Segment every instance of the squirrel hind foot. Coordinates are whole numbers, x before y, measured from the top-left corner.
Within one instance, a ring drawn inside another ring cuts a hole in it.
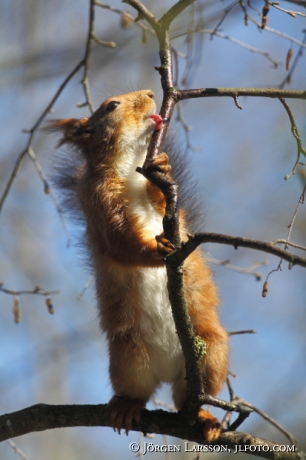
[[[209,442],[213,442],[217,440],[220,436],[222,431],[222,427],[220,423],[217,418],[212,415],[208,412],[200,408],[197,419],[197,424],[201,426],[203,429],[203,433],[205,440]]]
[[[133,419],[138,423],[140,422],[141,414],[142,409],[145,407],[146,403],[143,399],[135,399],[124,396],[120,396],[114,395],[108,404],[111,413],[110,415],[111,425],[116,432],[116,429],[120,435],[121,433],[121,429],[124,429],[127,436],[132,427]]]

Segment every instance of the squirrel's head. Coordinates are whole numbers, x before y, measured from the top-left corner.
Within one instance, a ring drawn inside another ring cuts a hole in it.
[[[106,155],[116,155],[122,150],[132,148],[137,150],[146,147],[148,141],[154,130],[161,130],[163,122],[162,119],[156,112],[156,105],[154,101],[154,93],[150,90],[143,90],[111,97],[104,101],[94,114],[90,118],[74,119],[68,119],[53,121],[47,127],[48,130],[55,131],[63,131],[63,136],[59,143],[59,146],[68,143],[73,145],[82,151],[85,157],[90,157],[93,155],[101,155],[105,158]]]

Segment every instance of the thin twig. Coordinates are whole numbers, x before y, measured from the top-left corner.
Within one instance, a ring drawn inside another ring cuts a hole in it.
[[[134,8],[135,8],[138,13],[138,17],[134,20],[138,22],[138,21],[144,19],[149,23],[156,33],[160,27],[158,21],[155,17],[140,1],[136,0],[122,0],[122,2],[128,4]]]
[[[10,439],[6,440],[6,441],[18,456],[24,460],[28,460],[28,458],[22,450],[17,446],[15,442]]]
[[[232,415],[232,413],[231,411],[227,411],[224,416],[221,422],[223,429],[225,429],[229,427]],[[230,401],[232,402],[234,399],[234,391],[229,378],[228,376],[226,382],[227,383],[227,387],[229,392]]]
[[[229,376],[226,381],[227,382],[228,392],[229,390],[230,401],[233,401],[234,397],[234,391],[230,381]]]
[[[179,0],[164,14],[160,20],[160,23],[162,23],[165,30],[168,30],[171,24],[177,16],[179,16],[188,6],[192,5],[195,1],[196,0]]]
[[[229,336],[244,334],[255,334],[256,332],[255,330],[251,329],[249,330],[245,330],[229,332],[228,333]]]
[[[288,250],[289,245],[294,246],[289,241],[294,223],[299,209],[300,205],[304,203],[306,190],[306,183],[305,183],[301,196],[300,195],[299,200],[294,212],[292,219],[288,227],[288,232],[287,237],[285,241],[285,245],[283,250],[282,251],[286,254],[287,248]],[[269,272],[265,281],[263,289],[263,296],[265,297],[268,291],[268,280],[271,274],[280,270],[281,270],[282,264],[283,259],[288,260],[283,256],[279,262],[277,268]],[[291,261],[289,266],[291,269],[292,265]],[[276,240],[271,243],[271,244],[275,244]],[[301,249],[305,249],[302,247],[298,248]]]
[[[305,183],[301,196],[300,195],[299,200],[294,212],[292,219],[288,227],[288,232],[286,240],[285,249],[284,247],[285,251],[288,247],[291,234],[296,217],[299,209],[300,205],[304,203],[306,190],[306,183]]]
[[[301,47],[306,49],[306,44],[299,40],[298,40],[291,36],[279,31],[266,26],[264,29],[264,30],[279,36],[287,40],[300,46]],[[250,19],[261,31],[261,24],[256,21],[253,17],[248,14],[248,19]]]
[[[297,16],[299,16],[306,17],[306,14],[301,12],[294,11],[285,9],[280,7],[276,2],[272,2],[268,0],[265,0],[265,2],[277,9],[295,18]]]
[[[231,264],[229,260],[221,261],[219,260],[206,255],[206,260],[209,262],[237,272],[251,276],[254,276],[257,281],[261,281],[262,275],[260,272],[253,272],[254,269],[259,267],[268,265],[269,261],[266,260],[262,262],[258,262],[254,263],[249,267],[243,269],[243,268]]]
[[[186,149],[186,153],[190,150],[194,152],[199,150],[199,149],[193,146],[190,141],[190,131],[192,130],[192,126],[188,125],[185,120],[183,116],[183,112],[181,104],[180,103],[176,105],[177,113],[176,120],[180,123],[184,130],[185,135]]]
[[[32,290],[22,290],[8,289],[3,287],[3,283],[0,283],[0,291],[6,294],[17,296],[15,295],[33,295],[33,294],[37,295],[48,296],[53,295],[61,293],[60,292],[59,290],[49,291],[48,291],[43,288],[39,286],[37,286]]]
[[[192,32],[194,26],[196,14],[195,11],[195,4],[191,4],[192,8],[190,10],[190,15],[189,26],[188,26],[185,38],[186,53],[185,66],[180,82],[183,86],[187,85],[187,82],[190,82],[190,76],[195,73],[197,67],[200,61],[197,57],[202,55],[201,48],[202,37],[200,37],[201,43],[199,40],[199,35],[195,36]]]
[[[283,80],[279,86],[280,90],[281,89],[285,86],[286,83],[290,84],[292,76],[295,69],[297,65],[299,60],[303,54],[303,47],[300,47],[298,52],[296,55],[295,59],[294,59],[290,69],[286,76]],[[306,32],[304,29],[304,33],[303,44],[306,44]]]
[[[144,460],[143,447],[144,439],[144,435],[141,431],[139,434],[139,445],[140,449],[137,455],[138,455],[140,460]]]
[[[102,46],[110,48],[114,48],[116,47],[116,43],[114,42],[107,42],[102,40],[98,38],[95,32],[92,32],[91,34],[91,38],[98,44]]]
[[[297,445],[297,441],[292,434],[281,425],[272,418],[252,404],[237,396],[237,397],[234,398],[234,400],[250,408],[271,424],[277,428],[280,431],[288,438],[292,445]]]
[[[174,72],[174,79],[173,83],[175,87],[178,85],[179,77],[179,60],[178,58],[179,54],[177,50],[172,46],[171,45],[171,49],[173,56],[174,66],[173,74]]]
[[[277,239],[273,241],[272,244],[284,244],[288,246],[291,246],[295,248],[300,249],[304,251],[306,251],[306,247],[304,246],[299,245],[291,242],[285,239]]]
[[[94,278],[94,274],[92,273],[89,277],[82,290],[81,293],[77,296],[77,300],[81,300],[81,299],[88,288],[92,282]]]
[[[228,375],[231,376],[236,379],[238,378],[236,374],[235,375],[232,371],[228,371]]]
[[[297,146],[297,158],[294,166],[291,172],[291,173],[286,176],[285,177],[285,181],[289,179],[291,175],[295,174],[297,165],[298,165],[300,160],[300,156],[301,152],[305,157],[306,155],[306,149],[303,147],[301,138],[292,113],[288,105],[284,99],[284,98],[280,97],[279,99],[282,104],[284,107],[289,117],[291,125],[291,131],[296,140]]]
[[[129,13],[119,9],[113,7],[96,0],[95,5],[105,9],[107,9],[120,15],[126,18],[130,21],[136,26],[149,33],[153,35],[155,35],[155,33],[153,29],[141,23],[135,21],[135,18],[129,14]]]
[[[49,184],[40,164],[34,152],[33,148],[30,145],[27,152],[33,163],[44,185],[44,189],[45,193],[50,195],[55,207],[61,222],[62,227],[66,235],[67,239],[67,246],[70,246],[71,241],[71,237],[66,225],[65,220],[63,216],[61,208],[58,202],[52,189]]]
[[[213,36],[217,34],[219,27],[220,27],[227,16],[232,9],[233,8],[240,3],[236,0],[225,9],[224,10],[224,14],[221,19],[218,23],[214,29],[211,33],[211,38],[212,40]]]
[[[94,10],[95,4],[94,0],[90,0],[90,4],[89,21],[88,31],[86,45],[84,60],[84,72],[82,82],[83,87],[85,95],[85,99],[88,106],[92,114],[95,110],[91,97],[89,82],[89,59],[90,57],[92,40],[94,35],[94,17],[95,15]]]
[[[28,153],[29,148],[31,148],[33,143],[34,137],[40,125],[48,113],[51,109],[58,98],[68,83],[72,78],[80,69],[84,64],[84,60],[81,60],[75,67],[72,71],[65,79],[45,109],[31,129],[26,131],[26,132],[30,134],[28,142],[26,147],[19,155],[17,159],[14,167],[0,200],[0,214],[2,209],[3,204],[18,173],[24,158]]]
[[[237,108],[241,110],[244,108],[240,105],[239,100],[237,95],[236,95],[234,96],[233,97],[234,101]]]
[[[255,47],[253,47],[235,38],[225,34],[219,31],[215,31],[211,29],[206,29],[197,28],[194,30],[187,33],[200,33],[212,35],[212,34],[220,38],[222,38],[227,40],[253,53],[259,54],[262,55],[268,59],[274,66],[276,69],[280,63],[276,61],[272,58],[268,52]],[[178,38],[184,35],[188,32],[184,32],[185,33],[180,33],[170,37],[172,39]]]

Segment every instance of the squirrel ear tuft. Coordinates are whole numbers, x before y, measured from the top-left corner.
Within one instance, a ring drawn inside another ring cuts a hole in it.
[[[71,119],[53,120],[48,122],[43,129],[49,132],[63,132],[63,138],[59,141],[58,146],[59,147],[66,143],[77,144],[85,137],[92,132],[87,125],[88,118],[77,119],[75,118],[69,118]]]

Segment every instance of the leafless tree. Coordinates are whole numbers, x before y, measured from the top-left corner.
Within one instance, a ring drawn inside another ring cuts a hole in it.
[[[161,131],[155,132],[148,151],[148,161],[161,151],[168,127],[177,106],[177,119],[185,136],[186,150],[194,150],[190,137],[190,128],[183,113],[184,101],[197,98],[230,98],[233,102],[232,110],[242,109],[242,98],[249,97],[243,106],[252,98],[265,98],[261,103],[263,108],[267,97],[283,108],[288,120],[287,137],[293,136],[296,147],[296,156],[291,170],[285,176],[286,181],[296,174],[303,183],[288,223],[288,234],[279,236],[270,241],[211,232],[191,234],[188,241],[182,243],[179,238],[177,208],[178,193],[177,184],[147,171],[145,162],[140,171],[164,192],[167,203],[167,217],[164,228],[166,236],[173,244],[175,251],[166,261],[169,284],[169,294],[178,333],[186,359],[189,390],[188,403],[181,414],[157,411],[144,411],[141,422],[133,427],[138,432],[165,434],[203,444],[200,430],[192,424],[199,406],[209,404],[224,410],[224,431],[216,445],[225,445],[233,451],[239,445],[244,452],[267,458],[298,458],[300,454],[293,435],[273,419],[252,404],[235,395],[230,380],[228,384],[230,401],[218,400],[207,395],[198,370],[195,337],[186,314],[183,292],[181,267],[185,259],[198,245],[209,242],[232,246],[236,249],[242,247],[264,252],[277,257],[279,262],[265,277],[262,288],[264,298],[268,293],[268,280],[273,272],[282,270],[283,261],[288,261],[290,270],[295,266],[306,267],[305,244],[291,241],[292,232],[306,192],[305,156],[306,152],[297,122],[288,101],[299,100],[305,105],[306,89],[287,89],[303,57],[306,33],[301,38],[289,35],[281,30],[269,27],[269,20],[275,13],[305,23],[305,2],[293,1],[289,8],[267,0],[254,2],[237,0],[227,6],[216,9],[214,3],[208,0],[198,3],[193,0],[181,0],[170,5],[168,11],[153,13],[144,3],[137,0],[124,0],[132,12],[92,0],[88,0],[89,16],[84,54],[75,63],[45,107],[38,115],[31,128],[26,130],[28,138],[26,145],[17,157],[11,171],[2,176],[3,188],[0,199],[0,212],[7,206],[14,182],[19,180],[23,173],[21,169],[27,158],[31,160],[42,182],[45,193],[50,195],[68,242],[70,237],[62,211],[38,156],[41,147],[36,141],[43,138],[39,130],[49,113],[62,97],[76,75],[82,74],[83,101],[77,105],[82,110],[94,111],[90,71],[98,69],[114,58],[111,54],[124,49],[128,42],[124,37],[125,29],[135,27],[134,34],[142,36],[137,46],[146,47],[148,56],[156,61],[158,51],[160,62],[155,68],[159,74],[163,96],[160,114],[167,122]],[[236,21],[255,26],[259,30],[288,42],[290,46],[285,54],[286,72],[281,82],[270,87],[190,88],[200,61],[204,37],[208,36],[211,40],[224,39],[264,58],[275,68],[279,68],[279,61],[273,57],[271,52],[249,44],[226,33],[226,26],[233,14]],[[0,417],[0,440],[6,440],[27,433],[55,428],[83,426],[110,426],[107,405],[53,405],[39,404]],[[251,434],[235,431],[253,410],[286,436],[295,448],[286,452],[274,450],[277,443]],[[29,289],[9,288],[4,274],[4,282],[0,286],[0,292],[13,298],[14,317],[16,322],[20,322],[20,298],[26,294],[45,296],[48,311],[54,314],[53,299],[56,291],[39,287]],[[116,33],[110,31],[110,39],[103,40],[98,37],[105,26],[104,11],[120,17],[121,27]],[[254,276],[259,281],[262,275],[254,270],[265,263],[255,263],[245,270],[235,266],[228,261],[212,260],[213,263]],[[63,62],[66,55],[72,56],[75,48],[61,49]],[[252,330],[233,331],[230,335],[255,332]],[[22,457],[23,453],[11,444],[16,453]],[[136,46],[132,33],[128,38]],[[232,413],[238,413],[236,420],[232,420]],[[100,19],[103,26],[100,31]]]

